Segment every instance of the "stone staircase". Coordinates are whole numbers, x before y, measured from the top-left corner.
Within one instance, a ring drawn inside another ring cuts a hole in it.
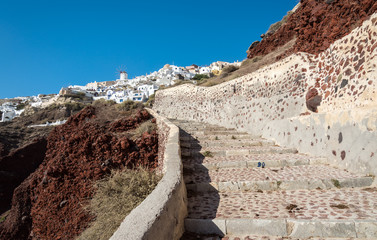
[[[371,186],[374,178],[356,174],[327,165],[326,159],[299,154],[295,149],[279,147],[271,141],[251,136],[245,133],[208,124],[185,121],[170,120],[180,128],[181,154],[184,167],[184,178],[188,195],[188,216],[185,221],[186,234],[181,239],[330,239],[377,239],[377,188]]]

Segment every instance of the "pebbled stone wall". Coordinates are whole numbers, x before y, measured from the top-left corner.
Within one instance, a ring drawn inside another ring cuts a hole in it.
[[[158,115],[152,110],[148,111],[156,118],[159,132],[159,160],[160,168],[164,176],[150,195],[124,219],[122,223],[118,229],[110,239],[113,240],[150,240],[180,239],[184,231],[184,219],[187,215],[187,197],[185,185],[183,181],[182,168],[182,164],[180,155],[179,136],[179,128],[165,118]]]
[[[276,140],[281,145],[296,147],[299,151],[329,158],[330,163],[336,164],[351,170],[368,174],[377,175],[377,135],[376,130],[377,94],[376,90],[377,78],[377,13],[375,13],[359,27],[353,30],[350,34],[335,42],[326,50],[317,56],[305,53],[297,53],[253,73],[219,85],[207,88],[187,84],[157,92],[154,109],[162,115],[171,118],[200,121],[216,124],[227,127],[233,127],[238,130]]]

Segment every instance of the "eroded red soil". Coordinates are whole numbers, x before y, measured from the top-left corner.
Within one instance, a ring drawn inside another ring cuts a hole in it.
[[[132,131],[145,121],[152,118],[146,110],[139,110],[132,115],[116,120],[103,117],[112,115],[101,108],[90,106],[68,120],[66,124],[56,127],[49,135],[47,139],[47,150],[44,160],[37,170],[33,173],[15,190],[12,202],[12,208],[5,222],[0,224],[0,239],[72,239],[83,231],[93,218],[84,208],[93,194],[93,183],[107,174],[113,169],[131,168],[140,165],[152,168],[156,167],[157,161],[157,143],[158,137],[155,131],[150,134],[146,132],[139,138],[132,137]]]

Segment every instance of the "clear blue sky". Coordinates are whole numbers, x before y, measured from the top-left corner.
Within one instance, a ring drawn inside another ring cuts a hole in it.
[[[217,0],[167,1],[152,1],[78,0],[0,0],[0,98],[35,95],[39,93],[57,93],[61,87],[76,84],[82,85],[94,81],[108,81],[116,79],[116,71],[119,66],[125,66],[130,78],[157,70],[167,63],[185,66],[193,64],[206,65],[218,60],[227,61],[243,60],[246,56],[245,52],[250,44],[268,29],[269,25],[279,20],[298,3],[298,0],[242,1],[238,0],[228,1]]]

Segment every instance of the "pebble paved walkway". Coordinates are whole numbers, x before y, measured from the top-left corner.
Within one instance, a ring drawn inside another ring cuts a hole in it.
[[[377,239],[377,188],[371,186],[373,178],[360,175],[326,165],[326,159],[301,154],[294,150],[280,147],[268,140],[256,138],[244,133],[237,132],[231,129],[200,123],[171,120],[181,128],[181,141],[182,159],[184,167],[184,178],[188,191],[188,216],[185,222],[186,232],[181,240],[202,239],[213,240],[288,239]],[[244,188],[243,184],[253,185],[251,188]],[[208,187],[203,188],[205,183]]]

